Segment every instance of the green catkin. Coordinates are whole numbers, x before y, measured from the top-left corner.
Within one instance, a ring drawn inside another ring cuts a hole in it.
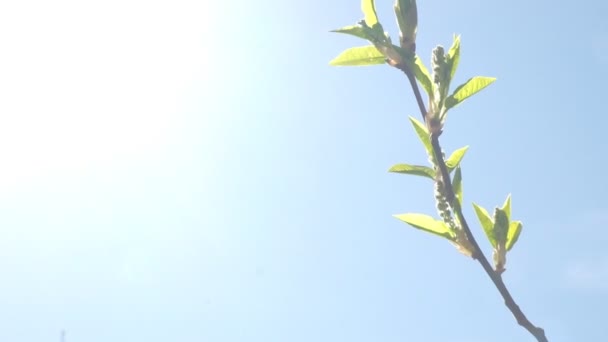
[[[454,214],[454,211],[447,199],[445,184],[438,166],[434,163],[433,164],[436,176],[435,177],[434,195],[436,200],[436,208],[439,215],[452,231],[456,234],[453,241],[454,244],[461,253],[468,256],[472,256],[474,248],[472,247],[457,218]],[[442,152],[444,159],[446,155]],[[429,158],[434,162],[434,158]]]
[[[430,155],[429,160],[434,167],[435,173],[434,195],[436,202],[436,208],[439,215],[443,220],[451,229],[456,230],[458,226],[455,221],[452,213],[453,211],[447,199],[447,193],[445,188],[445,184],[442,177],[439,167],[438,167],[434,156]],[[445,153],[446,152],[442,151],[442,158],[445,158]]]
[[[445,57],[445,52],[443,47],[439,45],[433,49],[432,54],[433,82],[437,85],[444,81],[444,76],[447,63]]]

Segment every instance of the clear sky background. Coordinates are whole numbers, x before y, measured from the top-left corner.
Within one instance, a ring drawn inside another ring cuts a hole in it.
[[[207,341],[211,342],[410,341],[494,342],[533,341],[516,323],[479,265],[463,256],[445,240],[416,231],[391,215],[413,211],[435,215],[431,181],[386,172],[395,162],[426,163],[426,157],[406,117],[419,115],[404,76],[390,67],[334,68],[327,63],[344,49],[367,42],[327,31],[358,22],[362,17],[358,0],[320,1],[167,1],[111,0],[99,2],[61,0],[51,1],[3,1],[0,11],[0,341],[21,342],[58,341],[61,329],[67,330],[67,342]],[[427,64],[435,44],[450,45],[453,32],[462,34],[462,57],[455,84],[475,75],[497,76],[496,83],[451,112],[442,142],[447,152],[470,144],[463,166],[466,213],[481,244],[490,252],[469,204],[472,200],[491,210],[512,193],[514,218],[524,221],[522,237],[509,255],[505,281],[530,320],[546,329],[550,342],[607,340],[608,290],[608,182],[604,174],[606,151],[605,81],[608,68],[608,3],[601,1],[426,1],[419,1],[418,51]],[[391,1],[377,0],[381,23],[397,39]]]

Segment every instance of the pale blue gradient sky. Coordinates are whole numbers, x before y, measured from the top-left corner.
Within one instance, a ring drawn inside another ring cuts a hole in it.
[[[435,214],[430,181],[385,172],[398,162],[424,163],[426,158],[406,118],[419,115],[404,76],[386,66],[362,68],[332,68],[327,62],[347,47],[367,44],[357,38],[327,32],[361,20],[359,1],[199,1],[145,2],[136,0],[91,2],[63,1],[16,1],[0,4],[0,230],[0,341],[57,341],[63,328],[69,342],[172,341],[410,341],[505,342],[533,340],[514,321],[480,267],[457,252],[448,242],[412,229],[391,216],[409,211]],[[604,81],[608,64],[608,3],[584,0],[563,6],[547,1],[488,2],[473,0],[451,2],[419,1],[418,51],[426,62],[435,43],[449,46],[453,32],[462,34],[462,56],[456,84],[474,75],[496,76],[497,83],[452,111],[442,141],[447,151],[470,144],[463,166],[465,199],[492,208],[512,192],[514,217],[524,222],[524,232],[509,257],[505,281],[530,319],[546,329],[550,341],[602,341],[608,334],[604,319],[608,311],[607,182],[603,176],[605,150]],[[377,1],[380,19],[396,39],[391,1]],[[487,247],[469,204],[465,211],[481,242]]]

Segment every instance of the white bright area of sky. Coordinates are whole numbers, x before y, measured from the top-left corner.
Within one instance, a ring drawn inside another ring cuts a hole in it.
[[[200,19],[210,10],[205,2],[185,1],[168,2],[152,1],[115,1],[89,2],[63,1],[12,1],[3,3],[0,17],[0,43],[4,52],[0,58],[0,90],[2,97],[0,104],[0,190],[10,191],[55,173],[78,173],[90,167],[106,167],[132,159],[149,157],[172,136],[179,113],[179,96],[198,71],[211,76],[211,70],[205,69],[205,51],[201,39],[211,22]]]
[[[214,129],[215,114],[198,108],[195,102],[216,91],[206,85],[221,86],[217,65],[210,67],[213,56],[210,49],[218,38],[210,29],[221,15],[222,5],[203,1],[60,1],[7,1],[0,5],[0,165],[0,268],[5,276],[0,288],[0,300],[5,308],[0,320],[12,328],[0,333],[0,340],[48,340],[49,336],[58,337],[60,328],[68,329],[68,340],[131,340],[120,334],[129,329],[115,325],[104,331],[99,324],[105,319],[115,319],[113,325],[138,315],[138,324],[148,324],[176,304],[176,287],[166,294],[177,274],[188,277],[185,262],[198,248],[213,254],[213,236],[201,239],[205,234],[214,235],[201,224],[203,213],[193,205],[195,192],[203,193],[207,158],[188,144],[194,139],[215,140],[220,132]],[[193,116],[197,118],[201,132],[186,125]],[[198,226],[198,246],[193,241],[192,226]],[[145,335],[147,329],[131,326],[132,330]],[[221,153],[221,146],[214,146],[213,153]],[[187,184],[180,181],[185,177],[191,181]]]

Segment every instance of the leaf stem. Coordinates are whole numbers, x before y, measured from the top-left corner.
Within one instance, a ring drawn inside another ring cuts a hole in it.
[[[474,249],[472,257],[477,260],[490,278],[504,300],[506,306],[512,313],[518,323],[535,337],[538,342],[548,342],[543,329],[534,325],[530,322],[512,297],[503,280],[501,274],[495,271],[479,246],[463,214],[460,204],[456,198],[447,166],[441,152],[442,150],[439,140],[440,132],[431,134],[431,141],[433,149],[433,153],[436,160],[444,182],[447,200],[451,204],[458,219],[461,224],[467,238]],[[414,93],[420,112],[425,122],[427,121],[427,111],[417,82],[413,72],[405,63],[394,66],[404,73],[407,77]]]

